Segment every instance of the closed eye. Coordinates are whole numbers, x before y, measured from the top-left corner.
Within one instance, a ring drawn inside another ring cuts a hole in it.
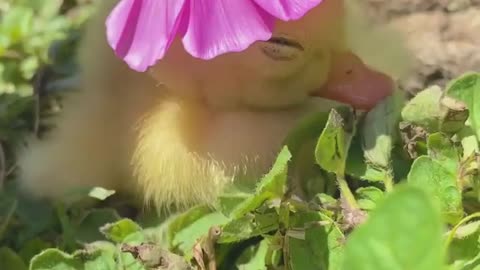
[[[293,60],[298,57],[300,53],[304,52],[304,47],[298,42],[294,40],[282,37],[272,37],[271,39],[265,42],[261,45],[261,49],[264,54],[270,58],[274,60],[281,61],[288,61]]]
[[[295,48],[299,50],[304,51],[304,50],[303,46],[299,43],[297,41],[282,37],[272,37],[271,39],[266,42],[270,43],[275,44],[282,46]]]

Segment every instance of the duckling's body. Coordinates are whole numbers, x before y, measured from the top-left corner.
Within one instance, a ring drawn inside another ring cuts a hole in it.
[[[279,23],[276,32],[298,41],[305,49],[295,59],[287,63],[275,61],[265,55],[265,50],[276,53],[292,53],[291,48],[285,48],[266,42],[258,42],[243,52],[223,55],[209,61],[195,59],[184,52],[179,41],[175,42],[165,58],[147,73],[139,73],[129,69],[126,64],[116,57],[105,39],[104,21],[116,0],[103,0],[99,7],[99,13],[89,24],[79,55],[82,71],[81,91],[68,95],[64,103],[64,110],[56,121],[57,127],[44,140],[32,142],[19,158],[20,180],[25,190],[36,196],[54,198],[62,195],[70,189],[89,186],[99,186],[139,195],[147,202],[159,207],[181,207],[199,203],[212,202],[225,185],[237,179],[253,181],[268,171],[288,131],[304,116],[315,111],[328,111],[339,103],[312,96],[312,92],[328,84],[331,70],[335,65],[335,52],[347,49],[357,54],[363,61],[395,78],[403,76],[408,65],[402,58],[407,54],[390,38],[396,35],[360,26],[356,20],[362,21],[361,16],[352,17],[356,23],[345,23],[339,18],[344,18],[342,1],[326,0],[298,22]],[[352,30],[356,27],[364,32],[362,36]],[[345,40],[342,31],[353,32]],[[346,2],[348,9],[355,7],[353,3]],[[385,50],[381,60],[378,50]],[[349,10],[346,16],[353,16]],[[372,51],[367,50],[369,44]]]

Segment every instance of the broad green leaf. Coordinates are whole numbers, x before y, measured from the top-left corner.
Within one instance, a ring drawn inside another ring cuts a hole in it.
[[[458,185],[459,156],[455,149],[447,137],[439,133],[436,133],[429,136],[427,143],[429,156],[422,156],[415,160],[408,176],[408,182],[413,185],[423,189],[429,193],[441,206],[442,212],[447,221],[455,224],[463,215],[462,197]]]
[[[356,177],[356,178],[373,182],[382,182],[385,176],[384,172],[372,166],[366,162],[362,145],[361,138],[360,134],[357,134],[352,140],[352,142],[347,159],[346,168],[346,174]]]
[[[254,214],[248,214],[240,218],[234,220],[228,223],[223,226],[221,235],[218,243],[224,243],[239,242],[247,239],[253,236],[255,227],[254,222]]]
[[[465,102],[470,113],[469,121],[472,127],[476,134],[478,140],[480,137],[480,73],[468,73],[463,75],[449,83],[446,90],[447,95]]]
[[[31,259],[42,251],[46,249],[51,247],[51,244],[46,242],[39,238],[34,238],[23,244],[19,252],[19,254],[22,258],[24,262],[30,262]]]
[[[365,158],[368,163],[372,164],[376,167],[380,167],[384,170],[388,170],[391,166],[391,154],[398,132],[398,124],[400,117],[402,107],[405,102],[405,94],[401,91],[395,91],[393,95],[390,96],[380,103],[366,115],[362,129],[362,144]]]
[[[114,270],[118,269],[116,261],[118,250],[117,246],[109,242],[103,241],[98,241],[86,245],[86,249],[75,253],[74,256],[80,258],[84,261],[84,270]]]
[[[99,240],[103,240],[105,235],[101,234],[100,228],[107,224],[111,224],[116,222],[121,219],[117,212],[113,209],[107,209],[95,209],[89,210],[87,214],[82,219],[76,227],[75,230],[76,240],[87,243]],[[112,236],[112,235],[117,228],[124,225],[114,224],[115,229],[111,228],[110,229],[109,239],[116,241],[117,237],[121,237],[120,235]]]
[[[288,259],[290,269],[294,270],[323,269],[327,269],[331,270],[340,269],[343,258],[343,241],[344,237],[341,231],[335,224],[333,220],[322,214],[317,212],[305,212],[294,215],[294,220],[292,225],[304,231],[304,240],[289,236],[287,241],[289,258]]]
[[[448,137],[441,133],[435,133],[428,136],[427,142],[428,154],[432,159],[439,163],[453,174],[456,174],[459,168],[460,157],[459,153],[453,144]]]
[[[25,270],[28,268],[27,267],[21,257],[14,252],[14,251],[7,247],[1,247],[0,250],[0,261],[1,269],[4,270]]]
[[[412,185],[420,188],[428,192],[429,195],[441,205],[442,213],[449,223],[457,223],[463,214],[462,201],[461,194],[457,187],[457,180],[456,175],[452,174],[451,171],[446,168],[439,163],[435,161],[430,157],[426,156],[422,156],[414,161],[412,168],[408,176],[408,182]]]
[[[124,218],[114,223],[108,224],[107,224],[100,229],[103,234],[109,239],[115,242],[120,243],[124,241],[126,237],[134,233],[141,231],[142,229],[140,226],[130,219]]]
[[[329,179],[317,164],[313,150],[316,145],[319,137],[327,122],[329,113],[327,110],[322,112],[317,112],[309,115],[300,121],[300,122],[290,133],[285,141],[285,143],[290,151],[292,156],[289,166],[289,176],[296,184],[297,188],[303,192],[307,199],[313,198],[317,193],[323,193],[335,188],[335,182]]]
[[[212,208],[205,205],[200,205],[191,208],[183,213],[178,214],[171,219],[168,224],[168,237],[170,240],[174,239],[175,235],[179,232],[189,227],[198,220],[205,216],[206,216],[214,212]]]
[[[23,224],[23,228],[18,237],[18,241],[22,242],[31,239],[40,233],[47,231],[57,224],[57,217],[53,208],[51,204],[45,201],[40,201],[32,199],[25,195],[18,194],[16,190],[9,191],[15,193],[18,200],[18,205],[15,214],[19,221]]]
[[[450,260],[453,262],[460,263],[464,264],[476,259],[477,256],[480,255],[480,245],[479,241],[480,233],[480,222],[477,221],[463,226],[458,229],[456,235],[453,239],[448,248]]]
[[[401,113],[403,120],[413,124],[419,125],[425,128],[431,132],[436,132],[440,130],[440,123],[442,116],[442,114],[440,106],[440,102],[443,96],[443,92],[441,88],[437,86],[432,86],[418,93],[406,104]]]
[[[384,194],[383,191],[375,187],[371,186],[367,187],[359,188],[355,191],[356,195],[357,201],[361,209],[366,210],[373,210],[377,205],[379,201],[384,198]]]
[[[265,240],[262,240],[258,246],[251,248],[254,250],[252,251],[248,251],[254,253],[247,262],[237,263],[238,270],[249,270],[253,269],[258,270],[267,270],[266,263],[266,258],[268,253],[269,245],[269,241],[264,239]]]
[[[225,192],[219,196],[218,201],[218,205],[219,211],[221,211],[224,215],[229,216],[230,216],[235,209],[242,203],[246,200],[250,198],[252,194],[240,191],[228,191],[230,192]]]
[[[34,14],[32,9],[22,6],[15,6],[4,16],[0,18],[0,32],[7,35],[11,40],[15,43],[20,41],[28,35],[29,35],[32,30]]]
[[[279,218],[277,212],[269,212],[271,213],[257,214],[248,214],[243,217],[233,220],[226,224],[222,229],[222,234],[218,242],[223,243],[239,242],[260,235],[265,234],[278,229],[279,225]]]
[[[402,111],[402,117],[404,121],[413,124],[418,125],[430,132],[443,132],[454,133],[460,130],[465,126],[465,122],[469,116],[469,112],[464,103],[458,100],[452,98],[445,95],[441,88],[437,86],[432,86],[422,91],[409,101]]]
[[[283,196],[286,188],[287,173],[288,163],[292,156],[290,152],[287,147],[284,147],[278,155],[276,160],[271,170],[262,178],[257,187],[256,192],[257,195],[265,194],[265,196],[270,197],[279,197]]]
[[[429,198],[426,193],[417,188],[405,186],[397,186],[370,215],[366,223],[355,229],[348,239],[345,250],[345,260],[342,269],[349,270],[386,270],[399,270],[410,269],[421,270],[444,269],[444,261],[442,231],[443,231],[441,218],[435,205]]]
[[[479,141],[475,133],[470,124],[470,121],[467,121],[465,127],[456,134],[459,138],[461,142],[463,150],[463,157],[464,159],[469,157],[470,156],[475,153],[480,152]]]
[[[84,270],[118,270],[117,265],[115,261],[115,255],[112,253],[105,251],[101,250],[97,250],[91,253],[87,258],[87,259],[84,264]]]
[[[301,120],[299,124],[289,133],[284,143],[292,153],[294,162],[297,153],[304,143],[312,140],[317,141],[319,136],[324,128],[328,120],[329,114],[328,112],[320,112],[309,115]]]
[[[352,138],[355,132],[355,116],[350,108],[338,108],[338,110],[332,109],[329,115],[328,121],[319,138],[316,146],[315,153],[316,162],[326,171],[343,175],[345,170],[347,156]]]
[[[168,237],[169,241],[173,241],[176,234],[183,230],[192,226],[195,222],[204,217],[215,212],[209,207],[204,205],[200,205],[192,208],[188,210],[173,217],[168,223]]]
[[[73,256],[69,254],[63,252],[57,249],[47,249],[32,258],[30,265],[29,270],[75,270],[82,269],[83,265],[81,261]]]
[[[176,232],[171,240],[171,244],[172,248],[177,249],[184,253],[187,257],[191,257],[192,253],[192,249],[196,241],[203,236],[208,234],[209,229],[213,226],[221,226],[227,223],[229,219],[219,212],[211,212],[200,217],[196,219],[187,226],[182,227],[182,229],[177,231]]]

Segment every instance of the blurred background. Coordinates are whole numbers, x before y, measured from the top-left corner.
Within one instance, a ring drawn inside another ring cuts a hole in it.
[[[414,92],[424,89],[427,85],[436,84],[444,85],[449,80],[467,71],[480,71],[480,0],[369,0],[362,0],[367,2],[369,8],[370,16],[384,23],[390,24],[406,36],[408,45],[416,57],[415,70],[408,80],[404,82],[404,87],[409,91]]]
[[[41,130],[48,127],[48,116],[59,109],[58,91],[67,91],[75,86],[76,66],[74,58],[77,43],[82,31],[82,26],[92,11],[91,1],[81,0],[0,0],[0,188],[15,170],[13,151],[23,140],[25,136],[33,134],[39,136]]]

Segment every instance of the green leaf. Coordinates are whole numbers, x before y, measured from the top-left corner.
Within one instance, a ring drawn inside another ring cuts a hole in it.
[[[457,150],[448,137],[441,133],[435,133],[430,135],[427,139],[427,143],[428,155],[434,160],[439,163],[453,174],[455,174],[458,172],[460,160],[460,156]]]
[[[287,180],[287,175],[288,163],[292,156],[287,147],[285,146],[279,154],[272,168],[267,175],[264,176],[259,183],[254,194],[249,196],[249,197],[236,207],[231,216],[233,218],[239,218],[261,206],[265,201],[269,200],[282,198],[286,190]]]
[[[328,112],[318,112],[307,116],[303,119],[300,122],[288,135],[284,143],[288,148],[291,152],[294,158],[296,157],[298,152],[302,147],[305,142],[312,140],[317,141],[319,136],[324,128],[328,120],[329,114]]]
[[[256,195],[263,195],[269,198],[273,197],[274,198],[282,197],[284,195],[286,186],[288,162],[289,162],[292,156],[290,152],[287,147],[283,147],[281,151],[278,155],[276,160],[271,170],[262,179],[259,183],[256,190]]]
[[[218,205],[219,211],[220,211],[226,216],[231,216],[234,210],[242,203],[246,200],[250,198],[252,194],[250,193],[244,192],[237,190],[230,190],[221,194],[218,199]]]
[[[467,73],[449,83],[446,90],[447,95],[465,102],[470,113],[469,121],[472,127],[475,132],[478,140],[480,137],[480,73]]]
[[[222,233],[218,242],[221,243],[226,243],[239,242],[257,236],[268,233],[272,231],[277,230],[279,226],[279,218],[277,212],[270,212],[272,213],[258,214],[248,214],[242,217],[235,219],[224,225],[222,229]]]
[[[30,264],[29,270],[75,270],[82,269],[83,265],[81,261],[73,256],[63,252],[57,249],[48,249],[33,257]]]
[[[366,161],[375,166],[388,171],[391,166],[391,154],[398,132],[398,124],[400,117],[402,107],[405,102],[405,95],[403,91],[395,91],[393,95],[390,96],[380,103],[366,115],[362,129],[362,144]]]
[[[95,198],[102,201],[106,200],[109,197],[115,194],[115,191],[113,190],[108,190],[100,187],[96,187],[92,189],[91,189],[88,195],[93,198]]]
[[[140,226],[130,219],[124,218],[114,223],[105,225],[100,229],[103,234],[109,239],[113,241],[118,243],[122,243],[125,239],[128,236],[134,233],[139,232],[143,229]]]
[[[209,213],[205,213],[202,215],[199,214],[195,220],[183,221],[183,226],[178,226],[178,223],[173,223],[177,226],[170,242],[172,248],[180,250],[183,253],[188,257],[192,257],[192,249],[196,241],[203,236],[208,234],[209,229],[213,226],[221,226],[227,223],[229,219],[219,212],[211,212]]]
[[[440,216],[435,206],[425,192],[413,187],[397,186],[395,190],[387,196],[383,202],[371,213],[366,223],[354,230],[347,241],[345,252],[345,259],[342,270],[362,270],[366,269],[373,270],[399,270],[410,269],[421,270],[444,269],[444,260],[442,234],[442,224]]]
[[[167,231],[169,241],[173,241],[176,234],[185,229],[189,227],[193,224],[198,220],[214,212],[210,207],[203,205],[193,207],[185,212],[181,213],[174,217],[169,221],[168,226],[168,233]]]
[[[322,214],[317,212],[305,212],[294,215],[293,225],[296,227],[302,225],[304,233],[304,239],[289,236],[287,241],[289,258],[288,258],[290,269],[294,270],[323,269],[329,269],[331,270],[340,269],[343,258],[343,251],[344,247],[342,243],[344,237],[341,231],[336,225],[333,220]]]
[[[101,227],[107,224],[111,224],[117,222],[121,219],[117,212],[113,209],[105,209],[95,209],[89,210],[87,214],[82,219],[76,227],[75,229],[76,241],[86,242],[86,243],[104,239],[104,235],[100,231]],[[113,236],[111,234],[110,237],[121,237],[120,235]],[[123,227],[124,231],[123,230],[122,234],[127,232],[124,227]],[[109,228],[112,230],[114,230],[110,232],[112,234],[116,229]],[[113,226],[115,226],[126,226],[117,224]],[[120,238],[113,238],[118,239]]]
[[[371,186],[367,187],[359,188],[355,191],[356,195],[357,201],[361,209],[366,210],[373,210],[377,205],[384,197],[384,195],[383,191],[378,188]]]
[[[2,268],[0,269],[5,270],[25,270],[28,268],[27,267],[20,256],[15,253],[14,251],[7,247],[1,247],[0,250],[0,260]]]
[[[23,226],[22,230],[18,236],[19,241],[22,242],[50,229],[57,224],[57,217],[53,208],[52,205],[45,201],[33,200],[24,195],[16,194],[16,196],[18,199],[18,208],[17,206],[16,216]]]
[[[409,101],[402,111],[402,117],[404,121],[413,124],[418,125],[430,132],[441,132],[454,133],[460,130],[465,126],[465,122],[469,116],[469,112],[464,103],[460,101],[444,95],[445,94],[439,86],[432,86],[422,91]]]
[[[440,164],[436,162],[431,158],[427,156],[422,156],[415,160],[412,166],[412,168],[408,176],[408,182],[412,185],[427,191],[434,200],[441,205],[442,212],[447,221],[453,224],[459,221],[463,215],[462,200],[461,194],[456,185],[456,176],[454,175],[447,169]]]
[[[93,242],[95,243],[88,244],[86,250],[78,253],[75,257],[82,257],[84,262],[84,270],[118,270],[117,264],[115,260],[117,256],[117,248],[114,244],[107,242]]]
[[[350,147],[346,165],[346,174],[353,176],[358,179],[365,180],[373,182],[380,182],[384,181],[385,176],[385,172],[379,169],[374,167],[366,162],[362,145],[361,138],[360,134],[357,134],[352,140],[351,147]]]
[[[19,252],[19,254],[22,258],[24,262],[30,262],[31,259],[42,251],[46,249],[51,247],[51,244],[46,242],[39,238],[35,238],[23,244]]]
[[[416,186],[428,192],[441,206],[442,212],[447,221],[453,224],[458,222],[462,218],[463,214],[462,196],[458,186],[457,178],[459,167],[459,158],[455,149],[449,139],[438,133],[428,137],[428,148],[429,156],[422,156],[416,159],[413,164],[410,172],[408,176],[408,181],[411,185]]]
[[[34,14],[32,9],[22,6],[15,6],[7,12],[5,16],[1,17],[0,26],[0,32],[6,35],[15,43],[20,41],[28,35],[32,30]]]
[[[467,158],[473,154],[477,152],[480,152],[479,142],[476,135],[474,130],[473,130],[469,121],[467,121],[465,127],[456,134],[459,138],[461,142],[463,150],[463,158]]]
[[[266,259],[268,254],[269,246],[269,241],[264,239],[265,240],[262,240],[258,246],[254,247],[253,248],[253,253],[254,253],[247,262],[237,263],[238,270],[249,270],[253,269],[258,270],[267,270],[266,263]]]
[[[465,264],[474,260],[480,253],[479,239],[480,235],[480,222],[476,221],[462,226],[457,229],[455,236],[450,244],[448,249],[450,260],[458,264],[460,263]]]
[[[355,132],[355,117],[351,108],[340,107],[336,110],[332,109],[329,115],[328,121],[318,140],[315,151],[315,157],[318,164],[325,170],[329,172],[343,175],[345,170],[347,156],[352,138]]]
[[[419,125],[431,132],[436,132],[440,130],[440,122],[442,117],[442,113],[440,107],[440,102],[443,96],[443,92],[441,88],[437,86],[432,86],[416,94],[406,105],[403,109],[401,113],[403,120],[413,124]]]

